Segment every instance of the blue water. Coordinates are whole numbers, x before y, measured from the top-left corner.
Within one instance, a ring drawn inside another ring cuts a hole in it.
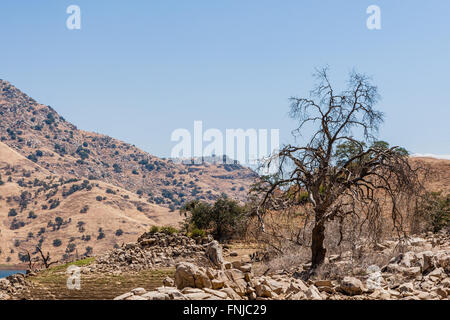
[[[13,274],[20,273],[26,274],[25,273],[27,272],[24,270],[0,270],[0,278],[4,278],[9,276]]]

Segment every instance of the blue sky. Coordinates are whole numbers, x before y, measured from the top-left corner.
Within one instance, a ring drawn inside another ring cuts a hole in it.
[[[2,37],[0,51],[0,78],[7,80],[40,102],[49,105],[81,129],[103,133],[134,144],[155,155],[168,156],[175,143],[170,141],[171,132],[179,127],[193,130],[193,120],[202,120],[204,128],[253,128],[280,128],[281,143],[290,142],[295,123],[287,117],[289,96],[307,94],[313,84],[311,76],[314,68],[328,64],[338,87],[353,68],[372,76],[383,98],[378,107],[387,115],[379,137],[416,153],[450,154],[450,107],[449,103],[450,45],[450,2],[443,0],[420,1],[332,0],[311,1],[223,0],[160,1],[52,0],[29,1],[21,0],[2,0],[0,4],[0,25]],[[366,25],[366,8],[373,3],[381,8],[382,30],[367,30]],[[81,8],[82,30],[66,29],[66,8],[73,3]]]

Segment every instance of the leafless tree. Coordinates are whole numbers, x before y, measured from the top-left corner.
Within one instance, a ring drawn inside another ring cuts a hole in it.
[[[253,192],[258,198],[256,213],[264,231],[264,214],[271,211],[283,210],[294,206],[305,205],[310,208],[313,225],[311,240],[311,252],[312,272],[325,261],[326,251],[324,244],[326,224],[331,221],[342,221],[345,217],[353,215],[364,216],[363,221],[369,225],[379,217],[384,205],[380,200],[388,198],[390,205],[389,211],[395,229],[399,235],[404,235],[400,210],[402,201],[418,193],[421,188],[417,168],[412,168],[408,160],[408,151],[399,147],[391,147],[385,142],[377,141],[375,137],[384,115],[373,107],[380,101],[377,87],[373,85],[370,78],[356,72],[350,72],[347,89],[336,94],[330,82],[328,68],[316,70],[315,77],[318,82],[308,98],[291,98],[290,116],[298,122],[298,127],[292,134],[299,135],[305,131],[312,133],[304,146],[286,145],[264,164],[270,166],[277,162],[277,174],[263,177],[253,188]]]
[[[26,258],[27,256],[28,269],[30,272],[35,271],[36,267],[36,259],[33,259],[28,249],[22,248],[22,252],[23,250],[25,253]]]
[[[58,263],[58,261],[56,261],[50,262],[51,259],[50,254],[51,253],[47,252],[47,255],[44,255],[41,248],[38,245],[36,248],[40,254],[42,262],[47,270],[51,265]]]

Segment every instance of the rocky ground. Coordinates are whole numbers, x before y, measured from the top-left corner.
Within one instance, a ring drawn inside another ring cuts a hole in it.
[[[120,295],[109,292],[104,298],[114,298],[118,300],[207,300],[221,299],[244,300],[263,300],[267,299],[286,300],[385,300],[389,299],[410,300],[429,300],[450,299],[450,238],[448,234],[433,235],[411,238],[389,262],[383,265],[371,265],[365,268],[357,267],[349,252],[329,256],[326,263],[327,272],[306,279],[304,275],[309,266],[307,263],[288,270],[272,270],[265,272],[260,272],[249,254],[236,256],[210,238],[202,238],[194,239],[181,235],[158,233],[144,233],[136,243],[128,244],[92,259],[92,263],[80,264],[80,268],[83,279],[95,279],[101,276],[116,276],[118,288],[126,289]],[[36,274],[16,275],[0,280],[0,299],[33,298],[33,284]],[[369,249],[381,256],[398,250],[399,243],[394,241],[385,241]],[[146,280],[148,270],[159,270],[176,266],[176,270],[158,274],[160,280],[150,282]],[[134,277],[135,281],[129,281],[125,287],[125,280]],[[65,282],[63,269],[60,281]],[[101,286],[98,281],[93,282],[93,286]],[[96,289],[101,293],[101,287]]]
[[[255,275],[252,271],[252,264],[248,256],[231,263],[223,260],[221,247],[215,241],[208,245],[206,252],[214,260],[215,267],[203,267],[187,262],[177,263],[174,279],[168,278],[164,280],[164,285],[152,291],[147,291],[143,288],[137,288],[114,298],[118,300],[211,300],[221,299],[244,300],[263,300],[267,299],[286,300],[301,300],[305,299],[318,300],[430,300],[448,299],[450,295],[450,239],[447,234],[425,238],[411,238],[407,246],[410,250],[396,256],[385,266],[371,266],[357,276],[348,276],[332,279],[322,279],[316,276],[305,281],[301,279],[301,271],[279,270],[266,275]],[[338,268],[353,262],[342,256],[329,257],[328,268]],[[388,251],[397,245],[394,241],[389,241],[377,246],[379,251]],[[299,267],[306,270],[309,264]]]

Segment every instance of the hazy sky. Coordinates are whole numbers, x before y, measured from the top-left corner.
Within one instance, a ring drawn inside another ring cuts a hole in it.
[[[7,80],[40,102],[49,105],[81,129],[103,133],[134,144],[155,155],[168,157],[175,143],[170,141],[171,132],[179,127],[193,130],[193,120],[202,120],[204,128],[280,129],[281,143],[289,142],[295,123],[287,117],[289,96],[304,95],[311,89],[313,68],[329,64],[338,87],[352,68],[373,76],[383,98],[378,107],[387,115],[379,137],[416,153],[450,154],[450,82],[450,1],[352,0],[307,1],[225,0],[156,1],[66,0],[1,0],[0,5],[0,78]],[[81,8],[81,30],[66,29],[67,7],[73,3]],[[381,8],[381,30],[367,30],[367,7],[373,3]]]

